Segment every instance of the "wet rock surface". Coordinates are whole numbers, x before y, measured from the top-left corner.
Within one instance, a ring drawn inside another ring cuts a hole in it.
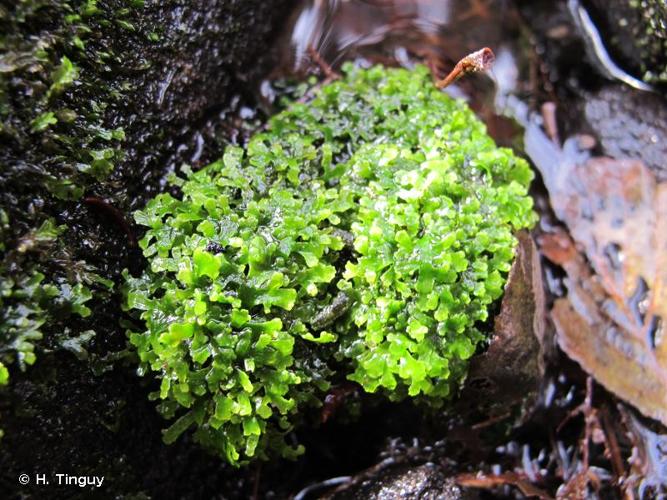
[[[583,103],[583,114],[590,127],[599,140],[603,153],[616,159],[629,158],[641,159],[656,175],[659,180],[667,180],[667,165],[664,160],[667,156],[667,108],[664,98],[657,94],[639,91],[620,85],[606,86],[598,91],[587,95]]]
[[[490,415],[497,415],[507,411],[514,404],[526,402],[535,397],[544,368],[543,355],[540,346],[543,342],[546,327],[543,285],[536,247],[527,231],[518,234],[519,242],[516,259],[510,272],[499,314],[495,318],[494,332],[487,350],[472,360],[464,395],[461,401],[472,400],[479,411],[482,404],[487,403],[490,407],[488,411]]]
[[[219,153],[220,139],[227,136],[223,117],[233,95],[240,95],[252,100],[252,93],[248,91],[248,83],[257,79],[265,69],[268,53],[266,46],[286,11],[287,1],[253,2],[222,0],[211,1],[197,0],[189,2],[168,1],[147,3],[141,24],[160,28],[159,41],[148,47],[141,43],[131,45],[125,49],[130,67],[140,66],[142,61],[149,60],[150,68],[138,75],[132,86],[135,90],[128,100],[129,108],[119,107],[109,119],[128,127],[128,142],[134,145],[122,175],[141,181],[128,189],[146,189],[148,177],[178,166],[183,162],[203,165]]]
[[[412,499],[433,500],[439,499],[444,500],[461,500],[475,498],[470,495],[464,495],[452,478],[447,478],[437,466],[431,463],[413,467],[407,466],[388,469],[375,476],[359,482],[353,486],[342,489],[324,498],[332,500],[352,499],[357,500],[367,499],[372,500]]]

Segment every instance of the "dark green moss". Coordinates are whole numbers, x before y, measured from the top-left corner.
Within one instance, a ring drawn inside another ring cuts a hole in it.
[[[94,32],[99,26],[103,12],[94,2],[29,2],[16,3],[13,10],[4,11],[0,20],[3,30],[0,46],[2,53],[2,79],[0,83],[0,133],[10,145],[1,157],[9,171],[4,176],[20,175],[26,166],[15,161],[19,158],[31,166],[36,185],[44,186],[49,194],[64,200],[80,198],[86,188],[96,181],[105,180],[123,156],[122,145],[124,137],[122,128],[107,128],[106,109],[115,101],[122,99],[123,81],[111,84],[103,78],[106,62],[100,60],[101,47]]]
[[[173,165],[164,165],[165,157],[174,156],[168,139],[193,126],[185,121],[197,123],[205,109],[232,80],[224,65],[232,63],[236,46],[245,48],[252,35],[253,18],[242,34],[233,19],[244,11],[225,2],[208,12],[203,25],[196,4],[172,19],[179,2],[108,1],[86,0],[59,1],[29,0],[0,7],[0,133],[3,143],[0,154],[0,205],[4,222],[1,236],[0,275],[7,291],[36,272],[50,282],[66,280],[77,262],[112,279],[118,276],[120,266],[127,265],[127,255],[120,227],[105,232],[97,220],[87,221],[91,211],[76,203],[85,194],[105,194],[122,210],[131,202],[128,193],[150,189]],[[38,251],[24,253],[16,260],[18,245],[54,215],[59,223],[67,222],[59,247],[66,256],[56,265],[47,265]],[[226,52],[227,56],[213,60],[201,50],[207,45],[217,53]],[[215,16],[216,9],[226,12],[228,27],[219,23]],[[199,62],[198,75],[180,74]],[[165,35],[160,41],[146,35],[158,31]],[[118,240],[109,245],[100,229]],[[159,155],[164,162],[155,170],[152,160]],[[271,28],[269,24],[254,29],[265,34]],[[193,97],[182,104],[178,99],[191,92]],[[193,22],[197,26],[186,33],[181,29]],[[108,254],[103,256],[91,254],[102,248]],[[153,176],[154,183],[136,182]],[[210,91],[201,93],[205,79]],[[221,51],[217,45],[225,45],[228,51]]]
[[[5,436],[0,452],[4,484],[16,486],[16,475],[41,463],[55,473],[75,465],[81,473],[106,470],[116,478],[115,491],[159,490],[163,483],[144,471],[152,466],[146,457],[162,454],[160,439],[149,439],[151,415],[144,404],[146,388],[136,384],[133,369],[121,365],[127,354],[124,330],[117,325],[121,314],[119,299],[104,284],[118,280],[122,267],[138,268],[131,226],[121,222],[132,206],[143,206],[145,193],[157,190],[173,168],[185,161],[206,160],[228,133],[219,115],[235,94],[260,72],[265,45],[278,20],[287,13],[281,0],[271,2],[219,0],[167,1],[89,0],[27,0],[0,4],[0,274],[8,310],[39,305],[41,313],[27,318],[48,317],[38,329],[44,338],[33,343],[37,362],[23,373],[18,352],[4,342],[1,346],[10,384],[3,386],[0,410]],[[81,312],[88,308],[92,312],[84,319],[63,301],[53,301],[54,310],[41,300],[32,301],[19,289],[42,274],[41,284],[57,287],[59,296],[73,293],[71,304]],[[17,249],[47,221],[66,228],[51,245],[38,245],[22,253]],[[93,295],[83,305],[75,300],[85,288]],[[182,458],[172,457],[163,461],[182,465]],[[115,360],[122,363],[116,370],[111,363]],[[6,329],[0,336],[6,342]]]

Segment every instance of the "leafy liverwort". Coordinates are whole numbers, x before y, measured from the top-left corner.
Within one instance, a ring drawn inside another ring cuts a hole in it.
[[[148,230],[140,243],[150,267],[138,279],[127,275],[126,306],[142,318],[145,328],[129,334],[141,360],[142,372],[154,372],[160,379],[160,412],[176,421],[164,432],[165,441],[170,442],[192,427],[198,440],[236,465],[277,452],[290,458],[303,450],[285,438],[304,417],[306,407],[320,405],[337,369],[370,392],[382,392],[395,401],[412,395],[439,405],[463,381],[467,361],[485,337],[479,327],[488,317],[488,306],[500,296],[513,258],[516,230],[530,226],[535,218],[527,190],[533,176],[526,162],[494,144],[468,107],[436,90],[423,66],[411,71],[378,67],[365,70],[348,65],[342,80],[323,86],[309,103],[295,103],[271,119],[267,131],[255,135],[244,149],[230,145],[221,159],[181,182],[182,198],[162,193],[134,216]]]

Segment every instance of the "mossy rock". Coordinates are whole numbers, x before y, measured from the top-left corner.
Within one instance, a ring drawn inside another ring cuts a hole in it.
[[[127,355],[125,332],[117,323],[122,314],[115,286],[124,267],[140,265],[130,236],[120,221],[155,192],[174,167],[191,160],[210,161],[209,150],[218,151],[227,138],[220,112],[239,94],[247,97],[247,82],[261,74],[266,49],[290,2],[282,0],[268,2],[223,0],[182,2],[173,0],[25,0],[0,4],[0,303],[0,364],[1,399],[0,426],[5,434],[0,445],[4,484],[18,488],[17,475],[41,467],[47,475],[76,467],[79,474],[108,474],[115,492],[159,491],[173,470],[192,458],[186,445],[176,455],[162,456],[159,467],[146,458],[164,455],[162,442],[145,437],[153,416],[145,401],[146,387],[137,384],[133,368],[110,362]],[[186,487],[172,482],[166,488],[172,495]]]

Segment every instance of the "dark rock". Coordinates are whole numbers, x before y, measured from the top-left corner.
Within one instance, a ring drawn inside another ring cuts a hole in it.
[[[650,83],[667,83],[667,4],[662,0],[619,0],[612,2],[605,0],[591,0],[587,2],[591,8],[590,13],[601,29],[608,48],[617,61],[637,76]]]
[[[355,481],[349,486],[343,487],[326,498],[330,499],[387,500],[409,499],[432,500],[459,500],[471,497],[464,494],[451,477],[446,477],[439,467],[431,463],[418,466],[404,466],[384,469],[374,476]]]
[[[517,256],[510,272],[502,301],[500,313],[495,317],[494,331],[487,351],[472,358],[469,374],[461,398],[455,403],[460,412],[471,413],[486,412],[487,418],[494,419],[501,415],[509,416],[512,406],[530,406],[535,400],[544,369],[544,359],[551,349],[547,331],[545,300],[541,267],[537,250],[530,234],[524,231],[518,234]]]

